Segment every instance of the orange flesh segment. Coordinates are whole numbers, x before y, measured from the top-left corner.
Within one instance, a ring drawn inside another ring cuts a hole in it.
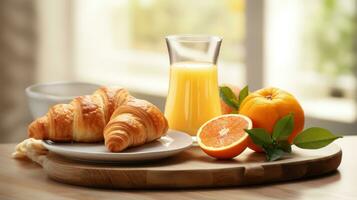
[[[207,147],[218,148],[228,146],[238,141],[243,138],[247,135],[244,130],[244,129],[248,128],[249,124],[245,119],[238,117],[227,116],[229,117],[222,117],[212,121],[204,126],[200,134],[200,138],[202,143]]]

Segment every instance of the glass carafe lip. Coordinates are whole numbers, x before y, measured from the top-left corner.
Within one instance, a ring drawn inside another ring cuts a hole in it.
[[[179,35],[169,35],[164,38],[168,41],[186,42],[193,43],[210,42],[222,42],[222,37],[214,35],[196,34],[183,34]]]

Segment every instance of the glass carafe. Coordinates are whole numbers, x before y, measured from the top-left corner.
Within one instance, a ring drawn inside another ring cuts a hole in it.
[[[165,116],[168,118],[169,128],[182,131],[194,136],[201,125],[210,119],[221,114],[218,81],[217,67],[216,65],[222,39],[216,36],[205,36],[184,35],[180,36],[168,36],[166,39],[170,60],[170,78],[169,89],[165,107]]]

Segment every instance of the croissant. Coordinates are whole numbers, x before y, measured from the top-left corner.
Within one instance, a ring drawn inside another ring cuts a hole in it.
[[[159,138],[167,132],[168,128],[168,124],[166,119],[159,109],[155,106],[147,101],[133,98],[121,106],[116,109],[112,115],[110,121],[106,126],[104,130],[105,146],[106,144],[107,149],[113,152],[118,152],[130,147],[138,146],[146,143],[150,142]]]
[[[76,98],[68,104],[58,104],[50,108],[47,114],[31,123],[28,129],[28,134],[30,138],[39,139],[49,139],[54,141],[67,142],[73,141],[80,142],[97,142],[105,140],[105,144],[108,149],[113,152],[119,152],[129,147],[141,145],[159,138],[167,132],[168,128],[168,124],[166,119],[159,109],[148,101],[137,99],[130,95],[128,91],[122,88],[112,88],[102,87],[94,92],[92,95],[81,96]]]
[[[109,121],[114,110],[124,104],[132,98],[128,91],[122,88],[112,87],[102,87],[94,92],[92,95],[81,96],[76,98],[68,104],[58,104],[50,108],[47,114],[31,123],[28,128],[28,134],[30,138],[41,139],[49,139],[55,141],[67,142],[71,141],[82,142],[96,142],[103,141],[103,130],[105,126]]]

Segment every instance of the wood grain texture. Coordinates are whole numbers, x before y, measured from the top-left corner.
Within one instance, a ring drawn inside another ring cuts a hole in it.
[[[82,187],[59,183],[49,179],[44,171],[39,165],[29,162],[11,159],[10,154],[14,151],[15,144],[0,144],[0,199],[3,200],[15,199],[22,200],[34,199],[39,200],[45,199],[58,200],[67,200],[80,199],[78,200],[99,199],[103,200],[112,199],[119,199],[134,200],[141,199],[146,200],[181,199],[185,200],[198,199],[216,200],[235,199],[245,199],[250,200],[273,199],[296,200],[306,199],[341,200],[353,200],[357,199],[357,191],[355,187],[357,184],[357,162],[356,158],[357,144],[357,136],[347,136],[335,142],[340,145],[343,151],[343,156],[341,164],[336,172],[314,178],[303,179],[296,181],[288,181],[271,184],[261,185],[254,185],[247,187],[234,187],[195,189],[155,190],[148,189],[140,190],[126,190],[128,189],[114,190]]]
[[[285,157],[281,160],[273,162],[266,162],[264,154],[257,153],[247,150],[235,159],[231,160],[216,160],[207,156],[199,147],[194,147],[176,156],[162,160],[143,164],[104,164],[79,162],[70,160],[52,153],[49,153],[42,164],[46,173],[54,180],[69,184],[93,187],[110,188],[115,188],[119,189],[124,188],[132,189],[147,188],[183,188],[232,186],[258,184],[290,180],[319,175],[327,173],[336,170],[340,163],[342,155],[342,151],[337,144],[332,144],[327,147],[317,150],[304,150],[295,148],[293,154]]]

